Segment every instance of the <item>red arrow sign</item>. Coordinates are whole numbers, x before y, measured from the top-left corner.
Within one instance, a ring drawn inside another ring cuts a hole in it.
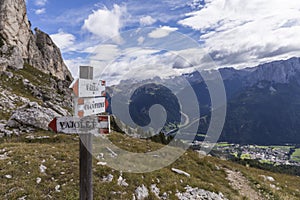
[[[83,118],[67,117],[61,117],[55,118],[49,123],[48,127],[55,132],[59,133],[74,134],[78,133],[79,134],[85,134],[91,131],[92,130],[98,129],[100,134],[108,134],[110,131],[110,117],[105,115],[100,115],[102,116],[88,117]]]

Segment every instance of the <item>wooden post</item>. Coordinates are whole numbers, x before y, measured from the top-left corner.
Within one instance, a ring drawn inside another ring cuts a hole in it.
[[[93,200],[93,196],[92,175],[92,137],[90,133],[80,135],[80,188],[80,200]],[[80,66],[80,70],[79,74],[80,78],[87,79],[93,79],[93,69],[92,67]],[[75,108],[75,116],[79,115],[77,113]],[[77,105],[78,101],[74,103]]]

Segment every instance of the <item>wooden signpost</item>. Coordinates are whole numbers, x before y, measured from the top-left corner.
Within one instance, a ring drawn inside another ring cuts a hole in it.
[[[86,134],[91,131],[94,130],[98,130],[97,133],[102,134],[108,134],[110,131],[110,120],[109,116],[105,115],[101,115],[99,116],[82,118],[68,117],[57,117],[52,120],[48,125],[51,130],[57,133],[74,134]]]
[[[78,110],[77,114],[79,117],[83,117],[93,115],[99,113],[104,113],[107,107],[106,100],[106,98],[104,97],[92,97],[90,98],[78,98],[77,101],[77,110]]]
[[[110,131],[110,117],[106,115],[95,116],[98,114],[104,113],[108,106],[108,102],[105,96],[105,81],[101,80],[93,80],[93,68],[88,66],[80,66],[80,75],[79,79],[74,80],[70,86],[73,90],[74,94],[74,117],[65,117],[55,118],[49,123],[49,128],[56,132],[71,134],[78,133],[80,136],[80,200],[93,200],[92,173],[92,136],[91,131],[97,129],[98,129],[97,134],[108,134]]]
[[[80,97],[92,97],[99,96],[103,93],[105,92],[105,81],[104,84],[102,80],[98,80],[80,79],[82,78],[75,80],[75,82],[71,85],[73,89],[75,96]]]

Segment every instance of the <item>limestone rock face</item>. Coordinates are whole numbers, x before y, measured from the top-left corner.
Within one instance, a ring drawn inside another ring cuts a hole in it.
[[[26,128],[29,127],[47,130],[49,122],[55,117],[62,116],[56,112],[52,109],[43,107],[34,102],[30,102],[14,111],[13,114],[9,120],[7,124],[9,127],[14,128],[18,128],[22,127]]]
[[[25,1],[23,0],[0,0],[0,32],[1,36],[7,45],[14,46],[18,47],[22,53],[23,58],[26,58],[28,55],[28,44],[30,40],[33,33],[30,28],[30,24],[27,17]]]
[[[30,65],[38,67],[41,71],[48,72],[57,77],[61,79],[68,80],[68,81],[72,80],[72,76],[70,72],[64,62],[62,58],[60,49],[58,48],[52,40],[49,35],[36,28],[35,29],[35,40],[34,40],[37,48],[32,48],[32,50],[29,50],[29,63]],[[38,56],[32,56],[36,54]]]
[[[47,34],[36,28],[34,34],[27,16],[25,0],[0,0],[0,71],[5,71],[7,67],[18,69],[22,68],[25,62],[42,71],[63,80],[72,80],[71,74],[67,67],[64,63],[59,49]]]

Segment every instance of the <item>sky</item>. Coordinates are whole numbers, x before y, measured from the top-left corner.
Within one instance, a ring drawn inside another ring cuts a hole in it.
[[[65,62],[76,78],[78,65],[91,65],[97,68],[102,76],[113,77],[114,79],[135,78],[129,74],[148,77],[152,74],[159,74],[165,77],[192,71],[195,67],[203,69],[224,67],[245,68],[276,60],[285,59],[296,56],[300,58],[300,0],[285,1],[281,0],[163,0],[129,0],[125,1],[113,0],[62,0],[27,0],[28,16],[33,28],[37,27],[50,35],[62,52]]]

